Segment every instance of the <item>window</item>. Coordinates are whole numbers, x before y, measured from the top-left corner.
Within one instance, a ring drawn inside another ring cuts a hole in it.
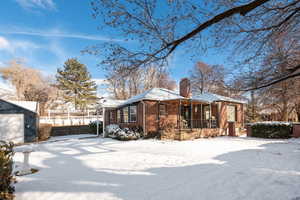
[[[129,114],[129,118],[130,122],[136,122],[137,118],[137,106],[130,106],[129,109],[130,107]]]
[[[232,122],[236,121],[236,107],[232,105],[228,105],[227,108],[227,121]]]
[[[123,121],[124,123],[128,123],[129,119],[128,121],[128,108],[130,107],[124,107],[123,110]]]
[[[203,114],[204,112],[204,118],[205,120],[209,120],[210,118],[210,114],[211,116],[210,111],[210,107],[211,106],[208,105],[204,106],[203,110],[204,110]]]
[[[121,110],[118,109],[117,112],[117,122],[119,123],[123,122],[121,120]]]
[[[166,115],[167,114],[166,111],[166,105],[164,104],[159,104],[159,115]]]

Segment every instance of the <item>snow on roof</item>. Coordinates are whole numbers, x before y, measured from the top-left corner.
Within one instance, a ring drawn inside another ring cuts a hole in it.
[[[193,95],[192,100],[196,100],[205,102],[209,102],[210,103],[216,101],[226,101],[230,102],[239,103],[245,104],[247,102],[239,100],[224,96],[218,95],[219,94],[207,93],[202,93],[204,94]]]
[[[117,107],[121,105],[126,101],[124,100],[120,100],[110,99],[106,99],[102,102],[101,106],[107,108],[113,108]]]
[[[102,107],[117,107],[137,102],[144,100],[149,100],[164,101],[169,100],[184,99],[188,99],[178,94],[178,92],[162,88],[154,88],[149,90],[148,90],[127,100],[120,100],[106,99],[104,103],[102,103]],[[210,103],[216,101],[225,101],[237,103],[246,103],[246,102],[223,96],[211,93],[205,93],[197,95],[196,95],[192,97],[192,100]]]
[[[7,102],[14,104],[18,106],[26,109],[36,113],[38,112],[38,103],[33,101],[12,101],[8,100]]]
[[[152,88],[152,89],[145,91],[145,92],[135,96],[125,101],[122,105],[130,104],[133,103],[144,100],[153,100],[162,101],[180,99],[185,99],[184,97],[173,91],[167,89],[161,88]]]

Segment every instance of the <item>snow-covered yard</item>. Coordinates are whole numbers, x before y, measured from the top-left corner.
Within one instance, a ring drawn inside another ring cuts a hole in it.
[[[202,139],[182,142],[174,141],[143,140],[124,142],[109,139],[93,138],[80,140],[73,136],[62,138],[67,140],[43,143],[35,145],[36,151],[30,156],[32,166],[41,170],[35,174],[19,177],[16,186],[16,200],[86,200],[177,200],[213,200],[220,199],[224,200],[245,199],[295,200],[300,198],[300,139],[280,140],[268,140],[248,138],[238,138],[222,137],[211,139]],[[18,164],[22,160],[22,155],[18,152],[15,159]]]

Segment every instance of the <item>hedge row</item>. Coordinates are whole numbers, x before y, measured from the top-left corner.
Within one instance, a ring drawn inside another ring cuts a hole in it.
[[[252,137],[267,138],[279,138],[284,139],[293,137],[292,136],[292,125],[288,123],[256,123],[251,125],[252,132],[251,135]]]

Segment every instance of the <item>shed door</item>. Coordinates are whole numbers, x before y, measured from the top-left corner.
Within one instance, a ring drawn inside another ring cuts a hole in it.
[[[0,114],[0,140],[16,142],[14,143],[23,143],[24,141],[24,115],[22,114]]]

